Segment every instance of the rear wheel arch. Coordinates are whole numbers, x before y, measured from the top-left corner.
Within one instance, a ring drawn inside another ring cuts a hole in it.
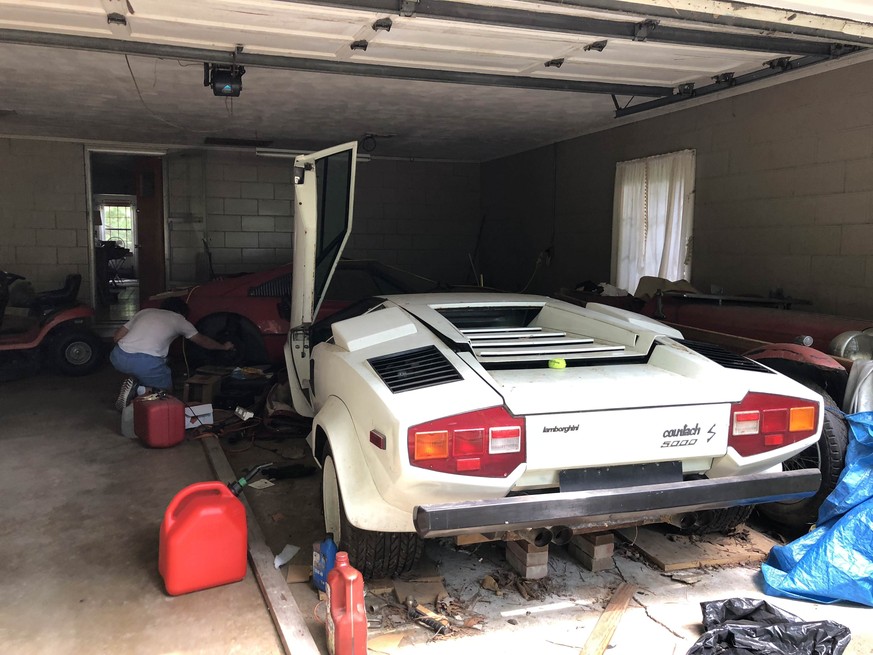
[[[235,351],[208,351],[189,343],[195,358],[215,359],[230,364],[242,363],[251,364],[269,363],[269,359],[261,332],[255,323],[243,315],[231,312],[217,312],[202,317],[195,325],[199,332],[208,336],[220,342],[231,341],[235,347]],[[224,361],[230,359],[234,361]]]
[[[313,428],[313,453],[322,467],[322,501],[325,518],[325,531],[333,533],[339,547],[349,553],[352,564],[366,577],[392,577],[410,570],[421,555],[423,543],[416,533],[408,530],[412,527],[412,516],[384,503],[363,461],[363,455],[348,408],[337,398],[332,396],[317,414]],[[360,527],[376,516],[379,529],[372,525]],[[343,493],[344,486],[348,493]]]

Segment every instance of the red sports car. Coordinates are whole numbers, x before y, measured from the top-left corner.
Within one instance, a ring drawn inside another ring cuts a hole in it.
[[[187,356],[192,367],[203,363],[244,364],[274,363],[284,365],[283,348],[289,328],[289,321],[292,265],[290,263],[269,270],[218,279],[200,285],[172,290],[152,296],[142,307],[157,307],[164,298],[175,296],[184,298],[191,309],[188,318],[201,332],[221,341],[232,341],[237,349],[229,352],[207,351],[187,343]],[[437,282],[369,260],[341,260],[338,265],[325,300],[318,314],[319,320],[361,299],[386,294],[428,292],[438,287]]]

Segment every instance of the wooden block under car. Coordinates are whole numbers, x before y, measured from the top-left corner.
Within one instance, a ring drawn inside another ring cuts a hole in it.
[[[506,542],[506,558],[511,567],[525,579],[537,579],[547,577],[548,573],[548,558],[549,554],[548,545],[540,547],[524,540]]]
[[[601,533],[583,534],[574,536],[569,545],[571,550],[576,549],[581,551],[593,559],[609,558],[613,556],[614,550],[614,539],[612,533]]]
[[[212,403],[215,396],[217,396],[221,385],[222,376],[212,375],[197,374],[188,378],[185,383],[183,393],[183,401],[186,403]]]
[[[548,563],[549,550],[548,545],[540,547],[525,541],[506,541],[506,549],[507,557],[511,552],[524,566],[536,566]]]
[[[515,571],[522,577],[526,579],[540,579],[548,576],[548,561],[546,558],[546,563],[537,565],[527,565],[516,555],[514,551],[507,548],[506,555],[506,560]]]

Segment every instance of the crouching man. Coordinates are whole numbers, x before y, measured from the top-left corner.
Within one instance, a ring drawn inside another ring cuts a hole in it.
[[[235,347],[230,341],[221,343],[201,333],[187,320],[188,306],[180,297],[170,297],[163,301],[160,309],[148,308],[140,311],[114,334],[115,346],[110,355],[110,360],[116,370],[127,375],[115,403],[117,409],[121,410],[134,399],[138,385],[157,390],[172,391],[172,374],[166,360],[170,346],[178,336],[182,336],[204,349],[229,351]]]

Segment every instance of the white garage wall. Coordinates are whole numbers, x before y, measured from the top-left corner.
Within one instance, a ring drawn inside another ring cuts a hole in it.
[[[84,277],[79,297],[87,298],[90,278],[88,267],[84,147],[79,144],[0,138],[0,269],[26,276],[38,291],[62,286],[66,274],[79,272]]]
[[[539,252],[552,243],[550,233],[554,224],[554,254],[550,268],[541,268],[531,288],[547,293],[583,280],[608,281],[615,163],[621,161],[688,148],[697,150],[697,185],[692,283],[705,292],[714,284],[730,293],[765,294],[779,287],[788,295],[813,301],[813,311],[862,316],[873,316],[873,164],[873,63],[863,63],[601,132],[483,165],[483,205],[489,217],[485,270],[496,282],[512,287],[522,283]],[[497,253],[511,251],[525,264],[522,271]],[[531,240],[536,225],[543,225],[541,234]],[[550,175],[530,175],[538,169],[552,171]]]
[[[346,251],[348,257],[374,259],[446,282],[462,282],[468,270],[467,254],[474,246],[479,214],[479,166],[475,164],[374,160],[358,164],[354,230]],[[229,273],[258,270],[291,261],[293,218],[293,186],[290,180],[292,160],[257,157],[253,154],[211,151],[207,155],[206,175],[207,217],[205,223],[216,273]],[[174,252],[174,257],[186,256],[190,265],[199,242],[192,237],[192,251]],[[175,181],[170,178],[171,195]]]
[[[204,234],[209,238],[216,274],[259,270],[291,261],[293,187],[290,181],[291,160],[259,158],[252,153],[221,151],[193,151],[167,156],[169,271],[173,283],[194,282],[206,272],[201,239]],[[376,259],[450,284],[465,281],[469,274],[468,254],[474,248],[479,220],[479,168],[478,164],[377,160],[359,164],[354,233],[346,253],[348,257]],[[84,150],[83,144],[25,139],[0,139],[0,268],[27,276],[38,291],[60,286],[67,272],[80,272],[84,278],[80,298],[88,298],[89,279]]]

